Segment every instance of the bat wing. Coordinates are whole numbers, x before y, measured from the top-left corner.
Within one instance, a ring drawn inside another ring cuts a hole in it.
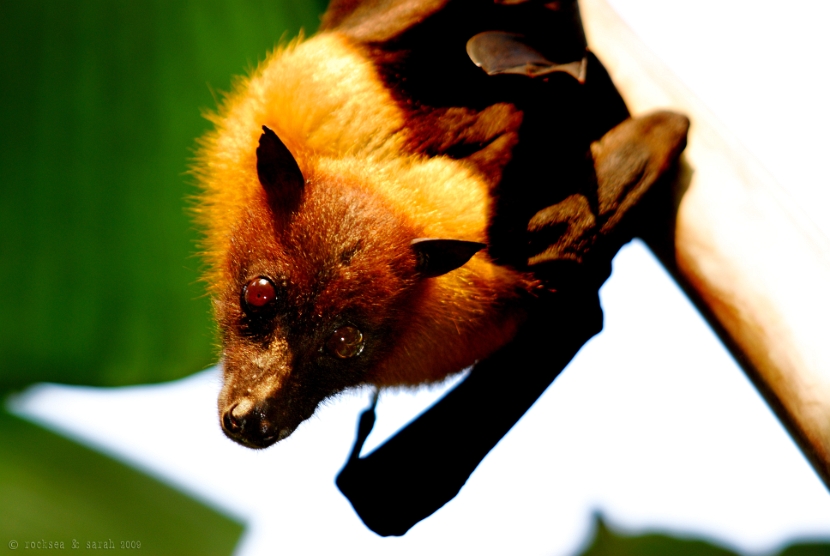
[[[337,478],[337,486],[349,500],[367,527],[382,536],[400,536],[455,497],[481,461],[532,405],[585,343],[602,328],[602,315],[596,292],[584,291],[577,295],[552,297],[544,302],[545,310],[533,313],[523,332],[512,342],[478,364],[464,380],[428,410],[367,456],[359,457],[359,453],[374,424],[374,407],[370,407],[361,417],[355,445],[349,458]],[[504,380],[505,374],[514,369],[534,369],[533,372],[513,372],[526,377],[521,381]],[[550,348],[552,333],[556,338],[556,349]]]
[[[336,482],[369,528],[382,535],[401,535],[455,496],[478,464],[564,368],[581,346],[603,326],[597,291],[610,272],[611,258],[636,229],[637,210],[650,189],[672,168],[685,145],[688,119],[667,111],[633,119],[601,63],[587,48],[575,0],[333,0],[321,28],[346,34],[373,63],[406,117],[407,150],[425,156],[447,156],[470,163],[488,182],[495,202],[488,229],[488,255],[497,263],[534,273],[547,285],[548,295],[541,295],[515,340],[475,367],[474,372],[443,399],[366,458],[358,455],[373,422],[372,408],[363,416],[353,452]],[[536,370],[521,381],[504,381],[510,369],[533,366]],[[550,350],[550,337],[557,337],[556,350]]]

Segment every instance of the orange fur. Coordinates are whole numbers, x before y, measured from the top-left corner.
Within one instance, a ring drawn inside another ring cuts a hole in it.
[[[487,176],[479,174],[471,165],[443,156],[428,157],[407,151],[405,117],[368,60],[344,36],[329,31],[306,41],[297,40],[271,54],[252,76],[240,82],[211,119],[217,128],[203,139],[195,172],[204,190],[196,213],[206,232],[203,244],[210,294],[214,296],[225,345],[226,383],[220,401],[220,412],[243,397],[250,406],[253,399],[297,407],[298,419],[279,414],[289,432],[335,389],[366,382],[382,386],[410,385],[439,380],[487,356],[512,338],[525,313],[517,300],[539,285],[527,275],[492,263],[484,252],[476,255],[464,266],[441,277],[412,282],[408,242],[421,236],[484,242],[492,207]],[[296,313],[305,320],[310,312],[319,313],[319,320],[348,306],[377,319],[376,326],[394,328],[389,345],[376,349],[375,364],[360,377],[320,387],[302,403],[286,397],[299,380],[319,380],[292,372],[285,341],[278,338],[266,346],[254,346],[234,329],[239,318],[239,287],[247,277],[269,272],[282,272],[290,282],[315,293],[313,307]],[[293,154],[307,182],[303,203],[284,230],[276,228],[257,176],[256,151],[263,124],[273,130]],[[352,264],[327,267],[327,281],[318,283],[315,272],[357,240],[362,249]]]

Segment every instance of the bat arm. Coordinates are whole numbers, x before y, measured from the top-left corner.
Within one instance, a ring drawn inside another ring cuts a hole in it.
[[[816,324],[825,322],[830,310],[830,243],[750,154],[732,137],[689,90],[641,43],[605,0],[579,0],[590,47],[603,62],[634,115],[660,107],[677,110],[689,116],[692,123],[682,168],[669,205],[661,212],[668,217],[643,234],[645,240],[705,316],[787,428],[828,487],[830,483],[830,342]]]

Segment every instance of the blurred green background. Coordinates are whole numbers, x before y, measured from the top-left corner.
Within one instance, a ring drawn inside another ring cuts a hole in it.
[[[192,179],[186,174],[197,138],[209,127],[201,112],[215,107],[221,92],[229,90],[232,77],[253,69],[280,40],[317,27],[325,0],[288,3],[274,0],[31,0],[0,3],[0,273],[0,388],[8,390],[38,381],[104,385],[120,385],[171,380],[204,368],[215,360],[208,302],[198,281],[200,262],[194,255],[197,235],[186,213],[184,200],[195,193]]]
[[[209,127],[201,112],[215,108],[222,91],[229,91],[232,76],[249,72],[282,38],[316,30],[325,1],[227,0],[28,0],[24,2],[0,1],[0,393],[7,394],[39,381],[108,386],[167,381],[208,367],[216,359],[208,301],[203,295],[194,243],[198,235],[186,213],[186,199],[196,191],[187,171],[197,138]],[[3,412],[0,416],[0,551],[9,551],[8,541],[46,541],[75,539],[85,540],[139,540],[145,554],[229,554],[238,541],[243,525],[111,459]]]
[[[198,280],[200,263],[195,256],[197,234],[187,214],[185,200],[196,192],[187,171],[196,141],[209,127],[201,112],[214,108],[221,92],[229,90],[232,77],[249,71],[283,38],[315,30],[326,0],[29,0],[0,2],[0,391],[4,395],[38,381],[113,386],[173,380],[205,368],[215,361],[209,303]],[[8,551],[8,540],[47,540],[84,540],[138,539],[147,554],[229,554],[240,538],[243,525],[126,466],[0,410],[0,551]],[[614,533],[600,521],[584,554],[732,554],[700,541],[685,541],[659,535],[628,537]],[[828,554],[828,545],[805,545],[785,554]]]

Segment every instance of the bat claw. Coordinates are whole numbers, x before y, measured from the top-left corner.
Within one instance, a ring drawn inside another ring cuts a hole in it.
[[[560,63],[551,61],[536,48],[530,44],[529,40],[523,35],[500,31],[487,31],[477,34],[467,41],[466,50],[471,60],[489,75],[508,74],[523,75],[531,78],[548,76],[553,73],[565,73],[571,76],[581,83],[585,82],[587,63],[587,57],[577,60]]]

